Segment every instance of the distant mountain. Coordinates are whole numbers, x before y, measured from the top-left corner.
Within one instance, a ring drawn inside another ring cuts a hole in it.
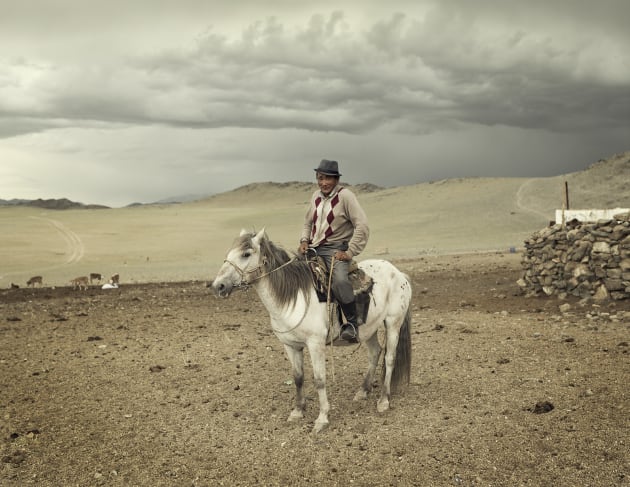
[[[521,202],[530,208],[539,212],[562,208],[564,203],[565,188],[568,188],[569,202],[569,209],[585,209],[630,208],[630,150],[598,161],[581,171],[557,176],[542,178],[532,178],[520,193]]]
[[[148,203],[134,202],[127,205],[125,207],[129,208],[141,206],[162,205],[174,205],[178,204],[191,203],[208,198],[212,196],[212,194],[188,194],[184,195],[172,196]]]
[[[0,199],[0,206],[24,206],[35,207],[53,210],[80,209],[108,209],[109,207],[103,205],[89,204],[74,202],[65,198],[57,199],[43,199],[38,199],[33,200],[21,199],[14,199],[8,200]]]
[[[303,191],[312,191],[316,189],[316,183],[297,181],[290,181],[288,182],[269,182],[251,183],[237,188],[228,192],[237,192],[239,193],[257,190],[264,188],[275,190],[286,190],[284,189]],[[372,192],[381,190],[385,188],[369,183],[364,183],[353,185],[346,182],[341,182],[342,185],[352,189],[357,192]]]
[[[293,181],[287,182],[260,182],[250,183],[225,192],[213,194],[192,194],[168,197],[151,203],[135,203],[128,205],[129,207],[147,205],[178,204],[219,199],[241,198],[245,195],[256,192],[258,198],[273,197],[277,197],[276,191],[281,191],[287,195],[295,193],[304,193],[309,196],[317,188],[316,183],[311,182]],[[364,183],[352,185],[343,181],[343,185],[351,188],[357,193],[368,193],[385,189],[370,183]]]
[[[619,206],[626,207],[630,206],[630,150],[595,162],[583,171],[555,176],[529,178],[530,182],[524,185],[519,195],[535,211],[548,213],[554,208],[561,208],[563,203],[562,196],[566,181],[570,196],[570,207],[575,208],[610,208]],[[254,182],[224,192],[212,194],[193,194],[170,197],[149,204],[166,204],[199,202],[241,206],[269,202],[284,201],[288,204],[300,204],[306,201],[317,187],[316,182],[290,181],[288,182]],[[358,194],[366,194],[384,191],[390,193],[398,188],[385,188],[369,183],[350,184],[342,180],[343,185],[348,187]],[[467,181],[473,183],[476,178],[453,178],[444,180],[409,184],[422,189],[426,183],[433,186]],[[135,203],[127,206],[138,206],[143,204]]]
[[[172,204],[192,202],[200,200],[207,198],[211,196],[211,194],[189,194],[185,195],[174,196],[162,199],[148,204]]]
[[[518,197],[531,211],[548,214],[554,209],[562,207],[565,184],[568,189],[571,208],[601,208],[630,207],[630,150],[596,162],[583,171],[555,176],[539,178],[529,178],[520,189]],[[192,203],[196,202],[243,206],[268,202],[283,202],[288,205],[304,204],[317,187],[316,182],[291,181],[289,182],[259,182],[247,184],[225,192],[213,194],[191,194],[168,197],[151,203],[131,203],[126,207]],[[29,206],[54,210],[75,209],[107,209],[109,206],[79,203],[63,199],[40,199],[32,200],[22,199],[0,200],[0,206]],[[384,188],[370,183],[350,184],[345,181],[341,182],[358,194],[387,193],[412,187],[422,190],[428,185],[432,187],[440,185],[451,186],[459,181],[474,183],[482,178],[456,178],[446,180],[412,184],[395,188]]]
[[[600,208],[630,208],[630,150],[596,162],[582,171],[549,177],[515,178],[456,178],[385,188],[370,184],[347,185],[360,197],[362,202],[374,215],[374,209],[386,203],[398,213],[407,215],[409,221],[442,221],[437,215],[448,215],[449,220],[463,212],[470,219],[477,200],[488,200],[487,208],[479,210],[479,216],[496,215],[499,208],[508,208],[515,222],[518,215],[526,215],[525,229],[547,223],[555,217],[555,210],[563,208],[565,187],[569,188],[569,209]],[[216,194],[195,203],[225,208],[280,207],[288,210],[306,205],[312,193],[317,187],[316,182],[290,182],[286,183],[260,182],[248,184],[226,192]],[[461,203],[462,197],[467,202]]]
[[[16,206],[29,204],[31,200],[21,199],[14,199],[8,200],[0,199],[0,206]]]
[[[293,181],[287,182],[259,182],[247,184],[225,192],[212,195],[203,199],[204,202],[220,202],[223,204],[259,204],[266,201],[280,201],[284,200],[289,203],[296,199],[301,203],[307,201],[310,197],[313,191],[317,190],[317,184],[313,182]],[[344,182],[341,185],[352,189],[356,194],[377,192],[386,189],[370,183],[363,183],[354,185]]]

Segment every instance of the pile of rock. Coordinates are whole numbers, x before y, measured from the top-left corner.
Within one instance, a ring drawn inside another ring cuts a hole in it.
[[[525,250],[522,261],[523,275],[517,284],[529,295],[556,295],[563,297],[569,295],[585,298],[591,297],[598,300],[618,300],[630,298],[630,212],[614,215],[612,219],[589,222],[570,221],[564,225],[556,224],[537,232],[525,241]]]

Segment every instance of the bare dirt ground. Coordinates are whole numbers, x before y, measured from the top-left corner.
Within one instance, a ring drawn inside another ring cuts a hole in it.
[[[423,258],[396,262],[413,279],[413,361],[410,387],[393,397],[391,410],[379,415],[375,409],[378,387],[368,401],[352,402],[366,365],[364,350],[353,347],[332,347],[327,355],[331,426],[318,436],[310,432],[317,413],[317,401],[308,366],[306,387],[309,403],[304,423],[287,423],[294,395],[289,366],[279,341],[271,333],[267,315],[253,290],[235,293],[228,301],[215,298],[202,282],[126,285],[116,290],[55,288],[0,290],[0,486],[136,485],[141,486],[287,485],[428,486],[630,486],[629,344],[630,302],[595,304],[547,297],[525,298],[515,283],[521,273],[518,253]],[[569,303],[563,313],[558,306]]]

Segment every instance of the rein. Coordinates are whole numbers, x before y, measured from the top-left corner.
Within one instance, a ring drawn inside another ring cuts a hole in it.
[[[255,268],[250,270],[244,270],[239,267],[228,259],[224,260],[224,261],[232,266],[238,272],[241,277],[241,282],[234,287],[239,288],[246,288],[255,282],[295,262],[299,258],[296,256],[293,258],[268,272],[263,273],[248,281],[245,276],[248,274],[252,274],[261,270],[267,262],[265,258],[262,263]],[[307,307],[305,307],[304,313],[301,319],[291,328],[287,330],[277,330],[272,328],[275,333],[288,333],[300,326],[306,316],[307,311]]]
[[[259,280],[289,265],[297,260],[297,257],[293,257],[293,258],[283,264],[268,272],[262,274],[248,281],[245,276],[259,271],[264,268],[264,266],[267,262],[263,259],[263,263],[259,265],[255,268],[250,270],[244,270],[239,267],[228,259],[224,260],[224,262],[230,264],[238,272],[241,277],[241,282],[234,287],[246,287]]]
[[[237,266],[229,260],[224,261],[232,265],[239,273],[241,275],[242,283],[238,286],[248,286],[252,284],[252,283],[270,275],[271,274],[295,262],[298,258],[296,256],[291,259],[283,264],[271,270],[256,277],[250,281],[243,282],[244,277],[246,273],[251,273],[258,272],[266,264],[266,260],[262,260],[264,262],[254,269],[248,271],[244,271]],[[294,330],[300,326],[306,316],[307,312],[307,307],[305,307],[304,312],[301,319],[291,328],[287,330],[277,330],[272,327],[273,331],[276,333],[288,333]]]
[[[334,341],[331,332],[333,320],[333,313],[335,309],[332,303],[331,297],[332,281],[333,273],[335,262],[335,258],[334,254],[331,260],[331,264],[328,278],[327,301],[327,335],[331,338],[329,343],[331,350],[331,370],[332,380],[335,381],[335,372],[333,348],[333,343]]]

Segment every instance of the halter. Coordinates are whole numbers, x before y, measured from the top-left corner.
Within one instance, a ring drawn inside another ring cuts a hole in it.
[[[292,263],[297,260],[297,257],[293,257],[293,258],[283,264],[268,272],[259,275],[248,281],[245,276],[251,274],[264,270],[264,266],[268,263],[265,257],[262,263],[255,268],[250,270],[243,270],[230,260],[226,259],[225,258],[224,263],[230,264],[239,274],[241,278],[241,282],[234,287],[243,287],[248,286],[257,281],[275,272]]]
[[[239,267],[228,259],[224,260],[224,262],[230,264],[238,272],[241,277],[241,282],[235,286],[237,288],[242,287],[246,287],[259,280],[285,267],[298,260],[297,255],[290,259],[290,260],[266,273],[263,273],[249,281],[245,280],[245,275],[260,271],[266,263],[266,258],[264,259],[262,264],[251,270],[244,270]],[[306,315],[307,310],[306,307],[302,317],[290,330],[277,330],[272,328],[275,333],[288,333],[300,326]]]

